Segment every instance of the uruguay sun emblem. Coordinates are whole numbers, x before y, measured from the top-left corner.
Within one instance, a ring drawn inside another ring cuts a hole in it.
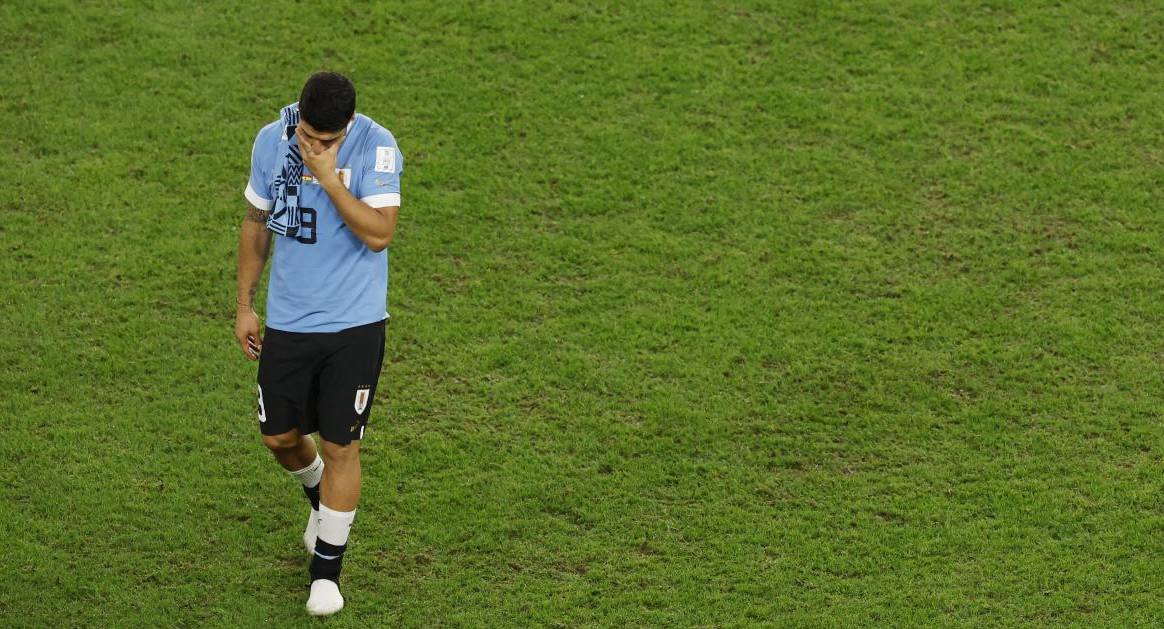
[[[357,414],[362,414],[366,408],[369,398],[369,390],[368,386],[363,388],[358,388],[356,391],[354,403],[354,408]]]

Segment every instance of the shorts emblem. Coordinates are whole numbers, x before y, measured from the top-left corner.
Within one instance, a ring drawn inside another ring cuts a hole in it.
[[[370,390],[370,386],[364,386],[356,389],[354,404],[354,408],[357,414],[363,414],[363,413],[367,406]]]

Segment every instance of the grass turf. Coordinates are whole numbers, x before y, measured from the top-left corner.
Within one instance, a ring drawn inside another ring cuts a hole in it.
[[[0,533],[0,625],[25,627],[306,626],[301,496],[259,445],[253,414],[253,369],[232,342],[235,243],[252,137],[319,67],[347,72],[360,88],[360,109],[393,130],[406,157],[403,214],[393,250],[387,359],[364,452],[366,486],[344,572],[349,608],[324,624],[337,627],[668,626],[703,627],[981,627],[1146,626],[1160,623],[1160,307],[1160,35],[1164,12],[1151,3],[885,2],[403,3],[340,9],[298,4],[43,2],[0,4],[0,35],[8,69],[0,78],[1,171],[0,202]]]

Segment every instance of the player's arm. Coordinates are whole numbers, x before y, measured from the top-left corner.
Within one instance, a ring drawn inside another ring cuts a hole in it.
[[[343,219],[348,228],[370,249],[377,252],[382,251],[390,245],[394,232],[399,210],[397,206],[381,207],[372,207],[355,197],[343,184],[337,175],[328,180],[324,180],[321,184]]]
[[[257,360],[262,343],[259,317],[253,308],[259,282],[271,247],[271,235],[266,226],[268,211],[262,210],[251,204],[241,226],[238,247],[238,266],[236,304],[236,318],[235,335],[244,354],[252,360]]]
[[[377,252],[389,247],[394,233],[399,207],[395,206],[374,208],[354,196],[344,185],[336,169],[336,160],[342,140],[319,152],[314,152],[311,140],[303,134],[302,128],[297,130],[304,163],[316,177],[349,229],[370,249]]]

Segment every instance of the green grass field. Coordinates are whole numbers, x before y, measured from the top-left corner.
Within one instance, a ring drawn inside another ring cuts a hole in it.
[[[12,0],[0,3],[0,501],[0,627],[790,627],[1159,627],[1164,620],[1164,463],[1161,439],[1161,306],[1164,5],[1148,2],[400,2],[343,8],[304,3],[75,2]],[[348,73],[361,91],[359,108],[394,131],[406,160],[402,214],[392,252],[388,352],[364,453],[365,488],[345,567],[346,610],[326,621],[307,619],[302,493],[260,445],[254,414],[254,369],[232,340],[236,241],[253,137],[319,68]]]

